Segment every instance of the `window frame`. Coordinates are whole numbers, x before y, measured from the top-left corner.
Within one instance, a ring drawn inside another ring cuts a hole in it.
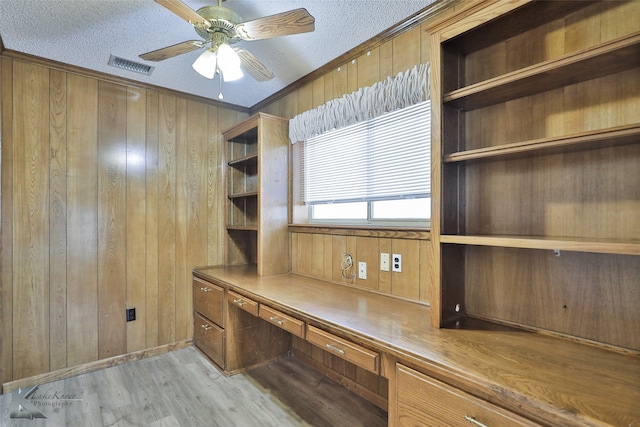
[[[390,200],[407,200],[419,198],[425,199],[428,205],[427,218],[374,218],[373,213],[374,203],[391,199],[385,198],[380,198],[376,200],[363,200],[359,203],[367,203],[366,207],[367,217],[358,219],[350,218],[316,218],[314,214],[314,206],[323,205],[335,204],[344,202],[336,201],[323,203],[319,202],[306,203],[300,193],[300,199],[298,200],[303,206],[306,205],[306,223],[317,225],[323,224],[341,226],[339,225],[350,226],[411,227],[430,228],[431,218],[431,194],[429,185],[427,196],[419,195],[412,195]],[[424,142],[428,145],[428,160],[426,166],[429,170],[429,184],[431,180],[431,140],[430,136],[431,124],[431,105],[430,100],[427,100],[428,106],[428,125],[429,129]],[[306,172],[304,165],[304,161],[300,159],[298,175],[304,182]],[[357,200],[349,200],[343,203],[359,202]],[[305,156],[303,147],[300,152],[300,156]],[[367,150],[374,147],[367,145]],[[304,183],[299,186],[304,188]],[[305,140],[301,145],[305,144]]]

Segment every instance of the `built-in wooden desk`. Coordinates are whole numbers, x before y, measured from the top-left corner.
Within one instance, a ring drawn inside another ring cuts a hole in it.
[[[381,362],[379,373],[389,379],[389,419],[392,426],[416,404],[406,402],[414,398],[414,380],[430,394],[434,386],[431,381],[462,392],[464,399],[475,397],[496,406],[543,425],[597,425],[640,426],[640,355],[626,354],[542,334],[519,330],[478,321],[469,321],[455,329],[437,329],[430,326],[428,306],[327,282],[290,274],[267,276],[257,276],[253,267],[239,266],[235,267],[203,267],[194,270],[194,275],[329,333],[380,354]],[[421,413],[414,418],[420,422]]]

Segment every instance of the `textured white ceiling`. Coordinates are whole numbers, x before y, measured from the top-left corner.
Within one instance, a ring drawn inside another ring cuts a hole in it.
[[[24,53],[183,92],[218,99],[218,78],[212,81],[200,76],[190,67],[202,50],[192,52],[156,63],[144,61],[138,58],[139,54],[200,37],[189,24],[152,0],[0,0],[0,35],[6,49]],[[237,43],[249,50],[277,75],[272,81],[258,83],[248,75],[239,81],[224,83],[224,102],[246,107],[251,107],[297,80],[429,5],[435,0],[228,0],[222,5],[237,12],[245,21],[301,7],[306,8],[315,19],[315,32],[264,40]],[[110,54],[156,67],[150,77],[107,65]],[[216,4],[217,0],[182,0],[193,9]]]

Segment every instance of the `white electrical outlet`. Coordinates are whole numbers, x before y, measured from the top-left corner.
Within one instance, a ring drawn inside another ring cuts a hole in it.
[[[367,276],[366,269],[366,262],[358,262],[358,278],[361,279],[366,280]]]
[[[389,262],[390,264],[390,258],[389,253],[380,253],[380,270],[383,271],[390,271]]]
[[[395,272],[401,272],[402,270],[402,258],[401,254],[392,254],[392,271]]]

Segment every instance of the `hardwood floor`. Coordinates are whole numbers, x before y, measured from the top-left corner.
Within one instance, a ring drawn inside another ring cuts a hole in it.
[[[10,418],[10,413],[17,408],[17,397],[7,394],[0,396],[0,426],[34,427],[47,426],[190,426],[387,426],[387,413],[347,390],[293,358],[282,359],[244,373],[225,378],[207,359],[192,346],[165,354],[39,386],[28,400],[48,418],[31,420]]]

